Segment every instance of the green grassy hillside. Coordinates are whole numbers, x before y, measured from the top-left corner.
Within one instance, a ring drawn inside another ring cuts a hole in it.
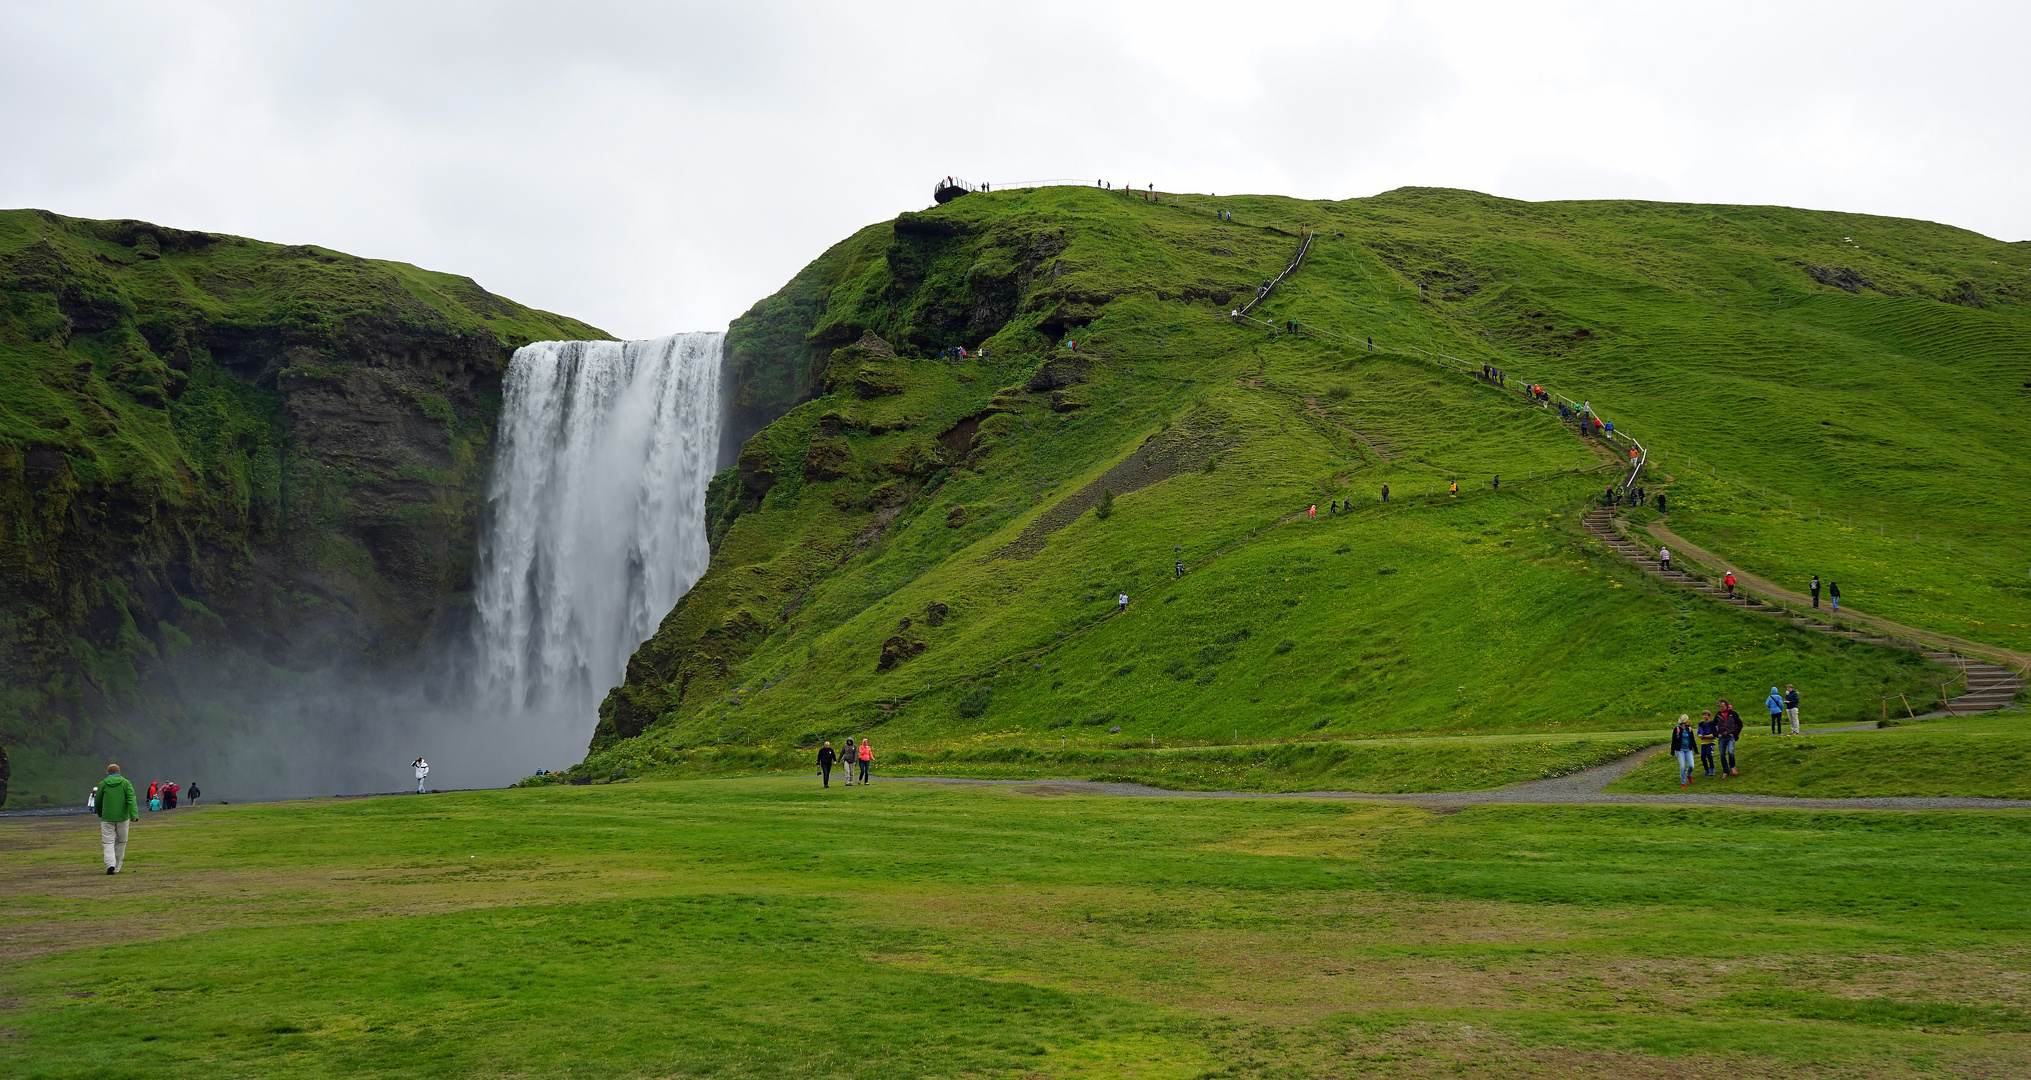
[[[224,730],[196,686],[176,683],[178,661],[201,658],[247,695],[306,670],[357,660],[378,664],[407,656],[469,586],[472,536],[504,367],[513,347],[537,338],[604,336],[593,328],[493,296],[468,279],[334,252],[120,221],[89,221],[25,210],[0,212],[0,739],[14,751],[15,787],[40,798],[52,792],[51,756],[112,751],[168,729],[185,742]]]
[[[1583,399],[1660,450],[1647,481],[1683,494],[1672,527],[1787,581],[1809,561],[1862,608],[2006,645],[2031,617],[2031,593],[1955,553],[1872,570],[1861,544],[1840,545],[1720,481],[1733,476],[1955,520],[1961,546],[2023,552],[2021,458],[2009,450],[2031,413],[2009,370],[2026,356],[2029,251],[1937,225],[1764,208],[1514,203],[1464,192],[1410,190],[1340,203],[1182,197],[1156,203],[1086,188],[975,194],[858,234],[733,328],[750,346],[744,378],[815,394],[756,435],[714,487],[715,560],[606,701],[592,764],[668,760],[700,745],[792,745],[879,728],[882,742],[941,749],[1057,740],[1087,746],[1381,734],[1609,730],[1659,724],[1725,695],[1752,707],[1773,682],[1809,686],[1822,720],[1876,717],[1883,693],[1922,693],[1929,673],[1913,655],[1814,636],[1653,586],[1576,537],[1576,516],[1617,460],[1512,393],[1428,363],[1412,347],[1496,365]],[[1256,313],[1282,327],[1292,319],[1354,339],[1251,329],[1224,316],[1289,259],[1305,226],[1320,231],[1306,265]]]

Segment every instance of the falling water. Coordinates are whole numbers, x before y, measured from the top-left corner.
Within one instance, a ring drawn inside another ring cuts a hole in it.
[[[723,333],[709,331],[634,342],[543,342],[520,348],[510,362],[489,499],[490,521],[481,543],[476,574],[476,673],[480,701],[536,721],[545,741],[554,734],[559,753],[583,752],[600,699],[622,679],[628,658],[708,565],[703,503],[719,442],[719,376]]]

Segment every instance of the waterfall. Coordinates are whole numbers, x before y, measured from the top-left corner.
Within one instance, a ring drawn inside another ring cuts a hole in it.
[[[708,565],[703,501],[718,450],[720,366],[724,333],[707,331],[632,342],[540,342],[516,350],[506,375],[495,462],[488,495],[489,513],[476,568],[476,679],[480,705],[525,714],[582,751],[601,698],[622,680],[628,658]]]

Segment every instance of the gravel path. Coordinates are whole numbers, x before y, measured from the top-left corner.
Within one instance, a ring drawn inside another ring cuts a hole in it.
[[[1197,798],[1322,798],[1388,801],[1438,807],[1496,804],[1557,804],[1612,805],[1627,804],[1743,806],[1760,808],[1929,810],[1952,809],[2031,809],[2031,800],[1966,797],[1902,797],[1804,798],[1719,792],[1648,794],[1605,793],[1605,788],[1666,748],[1660,744],[1601,766],[1560,777],[1524,783],[1487,791],[1396,794],[1325,791],[1270,793],[1223,791],[1172,791],[1139,784],[1074,780],[980,780],[932,777],[901,777],[892,779],[960,785],[1007,786],[1043,794],[1086,794],[1140,797]]]

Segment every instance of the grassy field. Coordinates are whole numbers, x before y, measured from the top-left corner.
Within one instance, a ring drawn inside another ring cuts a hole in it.
[[[1739,751],[1741,776],[1694,781],[1704,790],[1815,797],[1896,796],[1972,796],[2031,799],[2031,732],[2020,713],[1987,716],[1902,723],[1886,729],[1819,733],[1800,737],[1760,735],[1753,724]],[[1677,791],[1676,764],[1666,755],[1645,763],[1606,790],[1620,792]]]
[[[80,819],[0,821],[0,1072],[24,1078],[117,1077],[143,1071],[219,1078],[387,1075],[899,1077],[1710,1076],[1865,1077],[2020,1075],[2031,1068],[2031,987],[2026,972],[2031,820],[2017,814],[1797,813],[1727,809],[1484,807],[1455,812],[1336,802],[1079,798],[896,782],[825,792],[806,779],[665,783],[227,807],[148,817],[119,878],[96,875],[96,830]]]
[[[1492,364],[1594,404],[1659,450],[1650,481],[1672,487],[1672,526],[1750,569],[1799,585],[1812,571],[1841,582],[1851,606],[1985,641],[2012,645],[2031,614],[2012,431],[2026,430],[2031,398],[2007,379],[2025,353],[2031,260],[2020,248],[1937,225],[1768,208],[1516,203],[1460,192],[1408,190],[1338,203],[1184,196],[1159,204],[1074,187],[973,196],[853,237],[736,326],[737,339],[797,342],[796,363],[825,365],[815,396],[748,442],[739,475],[722,477],[714,566],[635,658],[627,683],[606,702],[591,770],[729,746],[806,746],[851,732],[932,750],[1030,746],[1054,735],[1080,748],[1383,735],[1659,730],[1692,702],[1759,700],[1770,684],[1798,683],[1829,719],[1875,719],[1885,694],[1924,694],[1945,677],[1909,654],[1829,640],[1656,587],[1584,539],[1574,525],[1614,459],[1518,396],[1420,359],[1413,347]],[[1309,259],[1259,313],[1345,335],[1270,333],[1224,315],[1292,253],[1300,225],[1319,230]],[[1860,504],[1952,522],[1909,552],[1824,514]],[[1108,517],[1090,510],[1102,488],[1139,469],[1158,474],[1115,491]],[[987,347],[990,358],[938,359],[941,347]],[[811,343],[865,341],[878,350],[812,351]]]

